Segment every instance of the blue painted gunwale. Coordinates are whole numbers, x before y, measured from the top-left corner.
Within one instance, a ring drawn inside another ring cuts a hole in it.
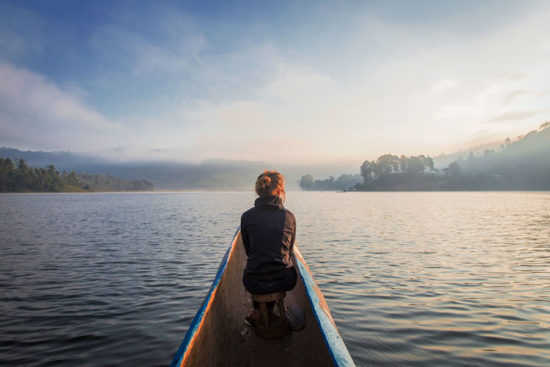
[[[234,235],[231,243],[220,263],[219,267],[211,287],[201,306],[195,315],[187,332],[170,365],[170,367],[179,367],[182,363],[185,355],[197,334],[205,314],[222,277],[229,260],[231,251],[237,239],[240,229],[239,225]]]
[[[308,298],[311,305],[322,335],[333,361],[334,365],[339,367],[356,366],[341,337],[331,316],[327,304],[326,309],[322,307],[321,302],[326,304],[325,300],[321,300],[316,291],[322,294],[320,289],[315,282],[312,275],[307,266],[299,250],[296,247],[294,258]]]
[[[324,309],[321,305],[321,300],[316,291],[322,294],[307,266],[297,246],[295,250],[294,258],[308,298],[325,343],[333,360],[334,365],[340,367],[355,366],[355,365],[330,315],[328,308]],[[187,352],[198,332],[207,310],[227,266],[231,252],[234,246],[240,231],[240,225],[234,235],[231,243],[220,263],[219,267],[211,287],[201,306],[195,315],[187,332],[169,367],[180,367]]]

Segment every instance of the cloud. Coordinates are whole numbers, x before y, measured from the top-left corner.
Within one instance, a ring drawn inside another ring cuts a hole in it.
[[[444,92],[451,89],[455,87],[456,85],[457,84],[455,80],[447,79],[442,79],[434,84],[431,88],[432,91],[437,94],[440,93]]]
[[[504,113],[495,117],[490,120],[492,122],[505,122],[510,121],[523,120],[531,118],[531,117],[539,115],[543,113],[546,113],[550,110],[535,110],[533,111],[517,111]]]
[[[188,71],[195,64],[200,61],[200,56],[208,47],[208,40],[200,33],[181,33],[177,40],[170,42],[158,42],[158,40],[150,40],[145,36],[128,29],[120,25],[105,25],[95,31],[90,40],[91,46],[107,65],[109,58],[114,66],[122,61],[126,66],[130,68],[129,72],[135,76],[141,76],[155,74],[162,77],[166,75],[176,76]]]
[[[545,14],[527,7],[520,14],[507,17],[500,12],[488,20],[478,13],[473,21],[469,12],[452,13],[443,5],[435,18],[428,13],[400,15],[393,5],[383,17],[367,5],[358,8],[341,5],[316,8],[304,18],[296,10],[290,20],[284,15],[267,19],[254,14],[242,14],[239,22],[220,14],[214,17],[197,14],[193,17],[181,9],[156,9],[156,5],[144,10],[115,8],[109,16],[89,26],[78,48],[71,44],[55,49],[67,52],[40,65],[40,73],[31,71],[42,59],[29,64],[13,62],[0,64],[0,131],[5,142],[24,142],[27,146],[81,150],[100,149],[128,157],[148,156],[152,154],[178,154],[181,159],[227,158],[278,161],[327,161],[339,159],[373,159],[382,153],[411,154],[439,152],[454,144],[470,140],[480,130],[499,133],[499,129],[522,128],[537,121],[547,101],[545,89],[550,81],[546,60],[547,53],[540,46],[549,39]],[[9,35],[0,39],[13,45],[13,54],[24,54],[25,43]],[[55,62],[64,63],[72,73],[63,73],[63,66],[51,67]],[[69,56],[74,49],[84,52]]]
[[[550,95],[550,91],[535,91],[523,89],[518,90],[513,90],[506,94],[503,98],[502,106],[507,106],[512,104],[522,97],[525,98],[532,99],[536,98]]]
[[[10,144],[10,138],[25,139],[29,145],[35,145],[46,148],[58,148],[61,141],[66,142],[68,135],[77,133],[84,140],[84,132],[95,133],[118,133],[124,131],[124,127],[109,120],[73,95],[65,92],[55,84],[42,75],[30,71],[7,63],[0,63],[0,124],[0,129],[4,144]],[[87,141],[71,142],[72,147],[90,146]],[[43,141],[49,137],[50,142]]]
[[[529,77],[529,73],[527,72],[522,72],[518,73],[515,73],[509,76],[509,79],[512,81],[518,81],[523,80]]]
[[[518,97],[529,96],[533,93],[527,90],[523,89],[521,90],[513,90],[507,93],[503,98],[502,106],[507,106],[514,103]]]
[[[0,63],[0,94],[2,110],[10,110],[16,113],[22,112],[55,124],[63,124],[67,123],[79,125],[93,129],[115,129],[120,127],[109,121],[96,111],[85,106],[83,102],[71,95],[64,92],[53,83],[43,76],[21,68],[5,63]]]

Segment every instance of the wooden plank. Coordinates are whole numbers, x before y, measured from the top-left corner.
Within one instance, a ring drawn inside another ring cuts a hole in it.
[[[236,234],[220,265],[213,283],[203,303],[196,314],[186,335],[170,366],[259,366],[266,367],[286,365],[315,366],[352,366],[353,362],[338,333],[323,296],[313,279],[297,247],[295,260],[299,276],[296,287],[287,293],[285,300],[287,307],[294,305],[305,311],[306,327],[280,339],[272,340],[265,340],[257,336],[252,329],[247,330],[243,323],[245,315],[252,306],[251,297],[242,284],[242,276],[246,262],[246,257],[239,230]]]

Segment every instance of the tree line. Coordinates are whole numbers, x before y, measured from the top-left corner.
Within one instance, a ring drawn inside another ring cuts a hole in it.
[[[352,187],[361,182],[362,180],[361,176],[357,174],[354,175],[350,174],[343,174],[336,178],[332,176],[326,179],[322,180],[318,179],[316,181],[310,173],[306,175],[302,176],[299,182],[300,187],[304,190],[310,190],[323,191],[327,190],[334,191],[341,191],[348,190]]]
[[[519,137],[514,142],[508,137],[498,150],[486,150],[481,154],[476,155],[471,152],[466,159],[461,158],[450,164],[448,168],[444,169],[445,173],[455,178],[456,187],[464,181],[471,187],[481,186],[475,180],[481,180],[487,187],[505,190],[550,190],[550,122],[545,122],[539,128]]]
[[[299,182],[300,187],[304,190],[315,190],[322,191],[326,190],[339,191],[344,191],[383,190],[394,189],[398,187],[401,189],[406,189],[405,185],[418,187],[426,184],[417,182],[426,172],[434,172],[434,162],[432,158],[424,155],[407,157],[403,155],[399,156],[389,154],[385,154],[372,161],[364,161],[360,168],[360,174],[343,174],[336,179],[332,176],[324,180],[318,179],[316,180],[309,174],[302,176]],[[416,179],[411,181],[411,177]]]
[[[434,161],[431,157],[423,155],[410,157],[385,154],[372,161],[365,160],[360,167],[360,176],[363,180],[350,186],[349,182],[337,188],[330,184],[336,181],[332,178],[325,180],[315,180],[309,175],[303,176],[299,185],[306,190],[322,188],[328,190],[383,191],[413,191],[480,190],[550,190],[550,122],[545,122],[539,128],[519,137],[513,142],[508,137],[498,150],[487,150],[476,156],[472,151],[467,158],[459,158],[440,170],[434,168]]]
[[[384,176],[395,174],[421,174],[426,173],[427,170],[431,172],[434,171],[434,162],[432,158],[424,155],[407,157],[403,155],[399,157],[391,154],[386,154],[379,157],[374,161],[365,161],[360,168],[360,173],[363,178],[364,183],[367,184]]]
[[[69,173],[65,171],[60,173],[53,164],[50,165],[45,168],[37,167],[29,167],[26,163],[24,159],[20,159],[16,165],[10,158],[4,158],[0,157],[0,192],[63,192],[108,191],[150,191],[154,189],[153,182],[146,180],[127,180],[114,177],[110,175],[88,174],[84,173],[78,174],[73,171]]]

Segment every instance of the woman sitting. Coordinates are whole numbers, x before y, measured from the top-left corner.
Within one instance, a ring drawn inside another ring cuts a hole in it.
[[[248,257],[243,276],[243,284],[248,291],[253,294],[266,294],[291,290],[296,286],[297,274],[292,260],[293,250],[296,234],[296,218],[289,210],[284,208],[285,192],[283,175],[275,171],[265,171],[257,178],[255,190],[259,197],[255,200],[254,207],[242,214],[241,221],[241,233],[245,251]],[[245,323],[250,325],[259,317],[258,304],[254,301],[254,310],[247,317]],[[268,307],[273,307],[273,303],[269,302]]]

